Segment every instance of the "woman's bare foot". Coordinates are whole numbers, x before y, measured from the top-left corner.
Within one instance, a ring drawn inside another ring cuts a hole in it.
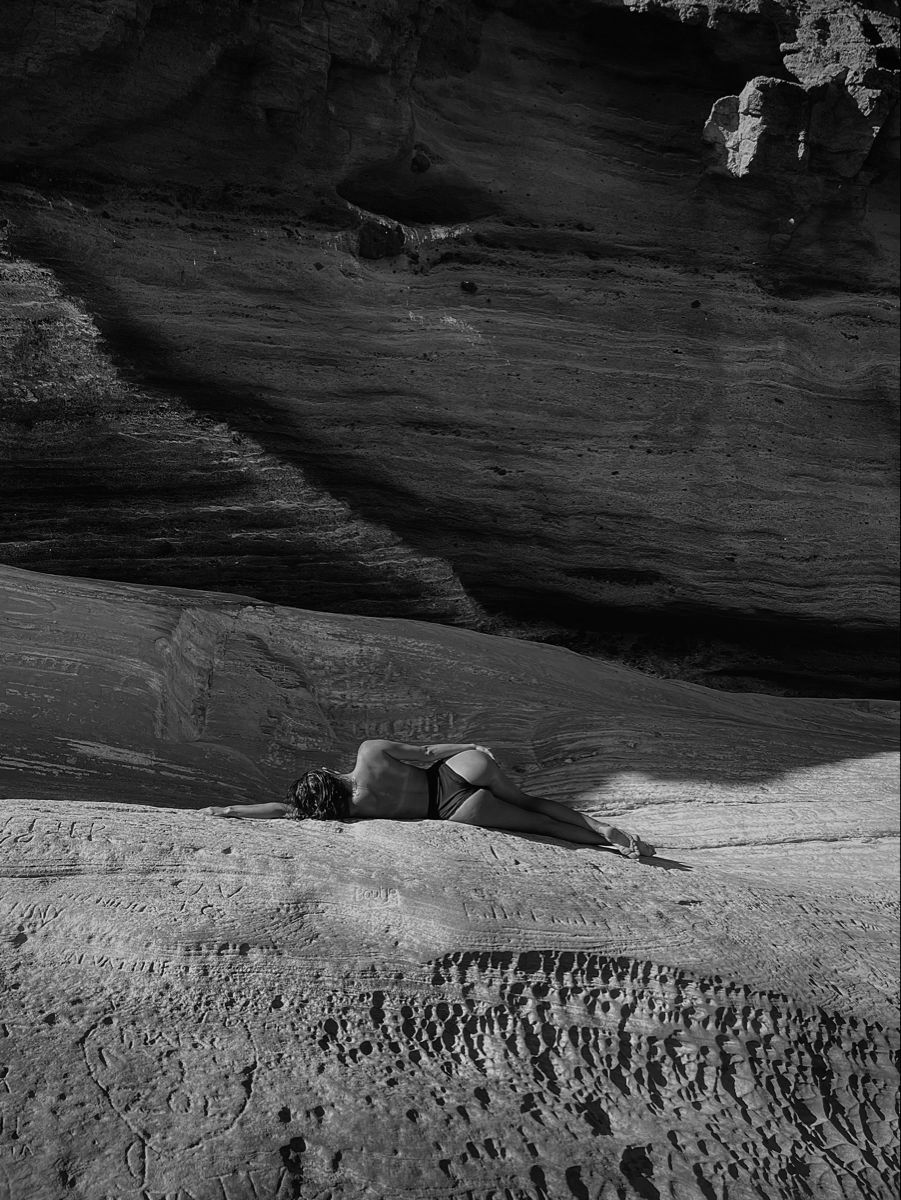
[[[628,846],[623,847],[619,846],[616,847],[623,856],[631,859],[636,860],[640,857],[653,857],[656,853],[656,847],[631,834],[626,834],[628,841]]]
[[[595,822],[598,831],[607,839],[613,849],[625,857],[635,860],[641,857],[653,857],[656,852],[656,847],[631,834],[612,826]]]

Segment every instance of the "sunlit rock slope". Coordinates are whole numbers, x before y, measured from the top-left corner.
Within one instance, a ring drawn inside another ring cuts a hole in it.
[[[0,264],[4,458],[0,559],[43,570],[247,592],[278,602],[374,615],[404,615],[566,640],[713,685],[837,695],[891,695],[897,676],[897,28],[887,4],[687,4],[319,5],[51,3],[12,4],[0,70],[4,87],[2,208],[11,256]],[[91,368],[70,313],[76,298],[105,337],[104,368]],[[96,387],[114,355],[123,384]]]
[[[897,708],[894,704],[734,696],[656,679],[558,649],[424,624],[288,610],[238,597],[39,576],[6,568],[2,571],[0,806],[4,1100],[0,1142],[1,1195],[12,1200],[323,1198],[377,1200],[744,1197],[884,1200],[891,1195],[897,966]],[[316,824],[214,821],[192,811],[202,804],[271,798],[305,765],[346,764],[358,740],[371,735],[428,740],[478,737],[535,789],[610,815],[657,841],[661,857],[633,865],[609,853],[433,822]]]

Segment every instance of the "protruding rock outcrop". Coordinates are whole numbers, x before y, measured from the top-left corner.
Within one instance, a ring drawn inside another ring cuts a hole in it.
[[[811,95],[810,143],[813,168],[847,180],[869,165],[876,169],[898,162],[898,116],[900,51],[897,4],[867,3],[853,5],[806,3],[798,5],[796,38],[781,47],[786,67]]]
[[[739,96],[722,97],[714,105],[703,134],[714,153],[714,168],[739,178],[752,174],[769,178],[807,171],[809,159],[809,137],[810,100],[801,85],[778,79],[758,77],[749,82]]]
[[[897,705],[734,697],[661,681],[563,651],[419,624],[297,612],[242,599],[4,572],[2,576],[0,838],[3,1083],[11,1115],[0,1126],[4,1194],[13,1200],[263,1197],[367,1200],[476,1197],[667,1196],[703,1200],[725,1184],[730,1195],[796,1200],[800,1183],[820,1200],[886,1197],[892,1182],[897,912]],[[344,762],[359,738],[381,734],[414,739],[479,737],[536,789],[609,813],[660,842],[660,858],[635,865],[609,853],[435,822],[333,824],[212,820],[190,811],[203,803],[268,798],[302,765]]]
[[[794,38],[780,45],[781,55],[792,80],[757,77],[749,80],[739,96],[722,97],[713,107],[704,135],[717,152],[713,165],[739,178],[753,173],[772,180],[801,171],[827,179],[848,181],[857,178],[868,166],[874,174],[898,162],[899,48],[897,15],[882,5],[837,5],[802,4],[785,8],[797,23]]]

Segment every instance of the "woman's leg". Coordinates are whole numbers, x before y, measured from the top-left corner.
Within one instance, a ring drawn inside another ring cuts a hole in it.
[[[507,830],[552,837],[580,844],[608,846],[607,839],[596,832],[554,819],[542,813],[528,810],[502,800],[487,789],[479,789],[466,799],[449,819],[452,822],[468,824],[481,827]]]
[[[653,856],[655,847],[610,824],[576,811],[563,804],[544,797],[534,796],[522,791],[501,769],[494,759],[479,751],[465,751],[447,760],[449,766],[464,779],[489,790],[500,799],[528,811],[539,813],[556,821],[595,835],[600,834],[606,843],[630,857],[638,855]]]

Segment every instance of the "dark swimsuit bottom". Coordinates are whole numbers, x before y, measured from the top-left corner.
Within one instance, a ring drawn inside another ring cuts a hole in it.
[[[442,761],[434,764],[426,770],[428,785],[428,804],[427,819],[440,820],[448,820],[460,807],[467,798],[481,789],[463,778]]]

